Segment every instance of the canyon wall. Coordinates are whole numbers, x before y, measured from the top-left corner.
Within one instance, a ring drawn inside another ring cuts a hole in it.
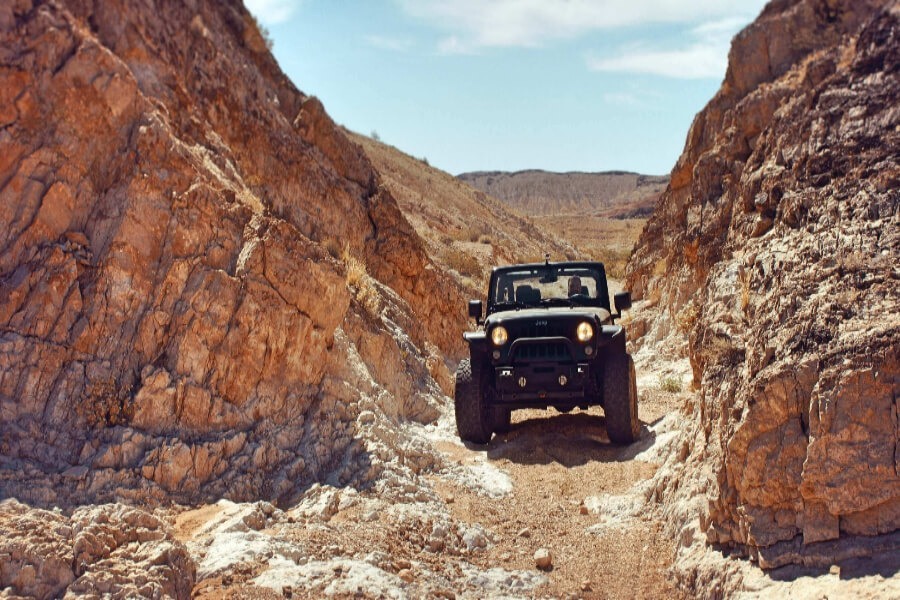
[[[852,541],[867,535],[896,538],[900,523],[900,425],[897,400],[900,385],[900,143],[900,6],[896,1],[775,0],[733,41],[727,75],[719,93],[695,119],[668,188],[645,229],[628,269],[627,286],[652,310],[636,328],[645,335],[639,343],[676,343],[678,330],[690,334],[687,348],[701,400],[690,408],[691,426],[682,439],[680,476],[661,479],[655,494],[690,538],[689,515],[676,507],[679,499],[704,495],[698,534],[717,547],[741,549],[767,568],[793,561],[827,565],[846,553],[866,553]]]
[[[45,505],[70,502],[284,498],[319,480],[366,485],[384,467],[384,448],[399,443],[396,431],[405,420],[430,421],[451,380],[443,358],[460,356],[465,315],[458,286],[432,266],[422,244],[360,149],[336,128],[319,101],[298,91],[279,70],[250,14],[239,1],[17,0],[0,5],[0,446],[0,495]]]

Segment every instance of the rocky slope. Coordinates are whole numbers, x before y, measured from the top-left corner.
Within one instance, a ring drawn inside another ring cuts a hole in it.
[[[692,540],[748,554],[767,569],[790,562],[826,566],[844,557],[898,552],[900,518],[900,428],[897,399],[900,394],[900,290],[897,260],[900,252],[900,6],[896,1],[778,0],[733,41],[728,72],[720,92],[696,118],[665,194],[643,233],[629,268],[627,286],[654,312],[636,324],[649,348],[678,339],[677,330],[690,332],[688,352],[701,398],[689,407],[692,423],[680,440],[681,449],[657,481],[656,495],[681,542],[683,584],[712,594],[724,572]]]
[[[362,147],[407,219],[424,242],[426,251],[435,263],[445,267],[473,297],[482,297],[487,285],[486,277],[492,266],[517,262],[542,261],[546,252],[558,260],[576,255],[576,251],[551,233],[536,226],[533,219],[523,216],[500,201],[423,162],[388,145],[364,136],[350,133],[350,138]]]
[[[239,1],[19,1],[0,4],[0,435],[0,496],[46,505],[117,500],[193,502],[216,498],[286,500],[318,480],[369,485],[383,470],[385,449],[407,443],[397,427],[407,420],[433,420],[450,378],[443,359],[459,356],[464,315],[459,287],[432,265],[421,243],[361,150],[336,128],[318,101],[297,91],[278,69],[250,15]],[[373,426],[396,432],[376,441]]]
[[[594,173],[577,172],[557,173],[538,170],[527,170],[515,172],[475,172],[459,174],[458,178],[472,186],[503,201],[526,215],[552,215],[569,214],[592,215],[615,218],[645,217],[651,213],[659,196],[668,182],[668,177],[615,171]]]

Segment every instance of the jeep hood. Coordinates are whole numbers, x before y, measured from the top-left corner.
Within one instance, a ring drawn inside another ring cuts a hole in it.
[[[577,307],[546,307],[522,309],[514,309],[493,313],[485,320],[485,326],[488,327],[497,323],[524,320],[545,319],[549,320],[558,319],[597,319],[602,323],[608,323],[610,318],[610,312],[603,308],[579,306]]]

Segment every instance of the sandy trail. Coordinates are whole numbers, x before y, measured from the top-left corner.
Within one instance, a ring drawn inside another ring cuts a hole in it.
[[[514,492],[497,500],[468,492],[462,486],[437,479],[434,487],[455,498],[451,511],[456,518],[478,522],[498,533],[497,543],[479,557],[479,564],[518,569],[534,568],[533,553],[539,548],[547,548],[553,555],[553,568],[547,572],[548,583],[537,590],[537,595],[612,598],[643,597],[679,597],[666,575],[674,555],[671,541],[663,538],[660,525],[650,515],[635,517],[627,513],[636,502],[628,496],[636,486],[652,477],[658,465],[640,459],[640,452],[651,448],[656,434],[646,425],[659,420],[668,406],[679,402],[661,394],[645,392],[640,411],[644,425],[641,441],[623,448],[609,443],[601,408],[565,414],[548,411],[527,410],[514,413],[514,424],[508,435],[496,436],[486,450],[441,447],[460,462],[485,459],[511,477]],[[603,502],[611,497],[625,497],[624,503]]]
[[[585,598],[680,597],[667,574],[674,556],[674,541],[663,536],[662,526],[645,507],[641,486],[655,474],[672,434],[668,430],[687,393],[666,393],[657,388],[660,374],[644,366],[639,373],[641,440],[623,448],[609,442],[601,408],[562,414],[552,409],[514,411],[512,429],[485,446],[465,446],[456,438],[451,405],[437,424],[417,428],[416,435],[427,441],[442,467],[425,470],[406,483],[407,501],[390,501],[378,489],[358,490],[313,486],[299,505],[280,510],[265,503],[239,504],[224,502],[183,512],[172,518],[177,536],[187,543],[199,565],[195,598],[301,598],[338,597],[389,598],[574,597]],[[534,552],[543,547],[552,553],[553,567],[543,570],[535,567]],[[668,364],[665,373],[685,373],[686,363]]]

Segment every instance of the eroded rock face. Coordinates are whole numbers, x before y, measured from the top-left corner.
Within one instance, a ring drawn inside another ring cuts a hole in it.
[[[164,499],[277,498],[332,474],[343,482],[372,476],[373,467],[355,423],[364,389],[381,399],[377,405],[400,419],[432,419],[440,391],[432,376],[445,372],[434,362],[459,355],[464,317],[458,288],[431,266],[420,242],[360,150],[337,129],[317,99],[304,96],[281,74],[245,8],[237,2],[20,1],[0,6],[0,358],[0,494],[39,503]],[[365,268],[364,277],[349,277],[349,258]]]
[[[666,195],[649,223],[629,270],[628,283],[646,302],[659,304],[658,317],[645,324],[649,339],[663,339],[678,326],[690,332],[689,355],[702,396],[694,427],[686,436],[682,479],[661,482],[660,498],[681,486],[709,497],[700,526],[708,542],[744,547],[766,567],[791,562],[827,563],[840,555],[841,544],[818,544],[857,535],[874,536],[900,530],[900,465],[897,397],[900,390],[900,289],[896,265],[900,250],[900,108],[900,8],[896,2],[772,2],[755,23],[735,38],[724,88],[696,119]]]
[[[185,546],[174,538],[170,529],[163,521],[145,511],[120,505],[104,505],[78,509],[70,518],[55,512],[33,509],[14,500],[5,500],[0,506],[0,588],[15,595],[40,598],[69,597],[152,597],[189,598],[195,579],[196,567]]]

